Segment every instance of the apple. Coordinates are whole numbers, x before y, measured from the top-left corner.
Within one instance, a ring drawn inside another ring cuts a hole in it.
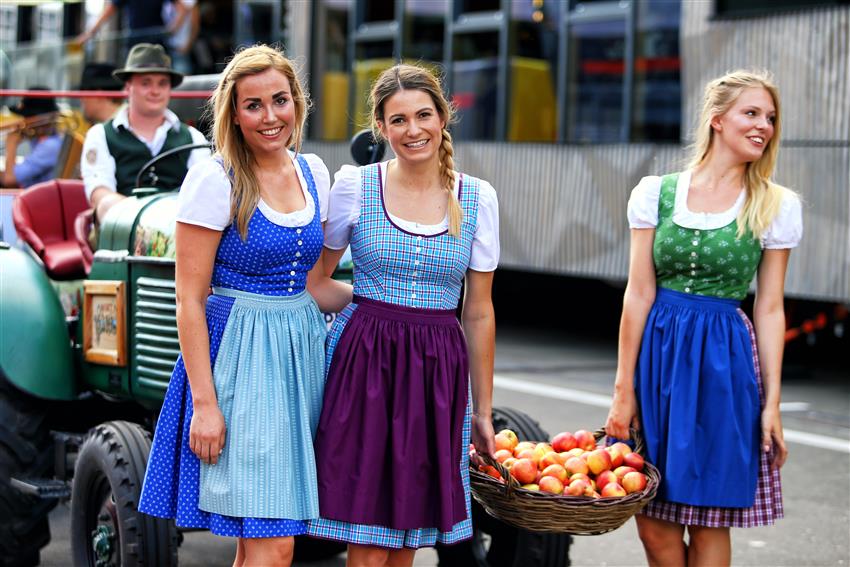
[[[613,448],[613,445],[605,448],[611,458],[611,468],[613,469],[623,465],[623,454],[617,449]]]
[[[610,446],[613,450],[614,448],[624,456],[629,453],[633,452],[633,449],[627,444],[621,441],[615,443]]]
[[[501,475],[500,475],[498,470],[494,467],[489,465],[479,465],[479,470],[485,474],[497,479],[501,479]]]
[[[601,495],[603,498],[612,497],[621,497],[626,496],[626,492],[624,488],[618,483],[614,482],[606,484],[604,488],[601,491]]]
[[[515,453],[514,452],[514,456],[519,459],[530,459],[536,463],[535,455],[533,449],[527,448]]]
[[[566,469],[562,465],[558,464],[552,464],[541,471],[541,476],[545,478],[547,476],[553,476],[559,480],[563,483],[567,481],[568,475]]]
[[[534,443],[527,441],[522,441],[515,446],[513,450],[515,457],[520,452],[526,449],[533,449],[535,445]]]
[[[534,451],[536,458],[537,463],[547,454],[554,451],[551,445],[547,443],[542,442],[535,445]]]
[[[560,453],[568,451],[576,447],[577,443],[575,438],[571,432],[566,432],[566,431],[557,434],[552,440],[552,446],[555,451]]]
[[[500,463],[504,463],[506,459],[514,457],[511,451],[507,449],[500,449],[493,454],[493,458]]]
[[[546,468],[551,465],[555,464],[562,465],[563,463],[559,454],[553,451],[550,451],[541,458],[538,463],[538,467],[542,470]]]
[[[509,449],[512,450],[519,442],[517,434],[513,431],[509,429],[503,429],[497,433],[497,436],[500,435],[504,436],[510,443]]]
[[[623,465],[615,469],[614,472],[618,479],[622,479],[627,473],[632,472],[637,472],[633,467]]]
[[[566,494],[573,496],[582,496],[590,485],[582,479],[576,479],[567,486],[565,490]]]
[[[589,484],[592,482],[590,478],[587,474],[583,473],[574,473],[569,477],[569,481],[570,483],[575,480],[579,479],[583,480]]]
[[[598,449],[589,453],[587,460],[588,466],[593,474],[597,475],[606,470],[611,469],[612,461],[609,452],[604,449]]]
[[[579,430],[574,433],[574,437],[576,441],[576,446],[585,450],[588,451],[594,450],[596,447],[596,440],[593,434],[586,430]]]
[[[502,464],[505,468],[510,469],[517,460],[515,457],[509,457],[509,458],[505,460]]]
[[[577,447],[567,452],[573,456],[578,457],[585,453],[585,450]]]
[[[525,484],[521,486],[522,489],[532,491],[539,491],[540,489],[538,485],[533,483],[528,483],[530,484]]]
[[[540,481],[539,484],[540,491],[555,494],[561,494],[564,490],[564,485],[562,481],[553,476],[543,476]]]
[[[639,492],[645,489],[647,482],[646,476],[640,472],[629,472],[622,478],[622,485],[626,492],[630,494],[634,492]]]
[[[580,458],[576,457],[571,457],[573,458],[568,459],[564,465],[564,467],[569,474],[572,475],[576,473],[582,473],[587,474],[589,473],[589,469],[586,463]]]
[[[633,452],[625,455],[624,458],[624,465],[631,467],[638,471],[643,470],[644,466],[644,460],[642,456],[637,453]]]
[[[611,482],[618,482],[618,478],[614,472],[610,470],[607,470],[600,473],[596,478],[596,483],[597,489],[602,490],[607,483]]]
[[[532,483],[536,478],[538,470],[536,465],[533,460],[525,458],[519,458],[510,469],[510,473],[521,485]]]

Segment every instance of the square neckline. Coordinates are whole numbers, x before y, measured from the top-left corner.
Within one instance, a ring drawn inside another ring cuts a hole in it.
[[[384,196],[384,168],[389,161],[376,164],[378,172],[379,194],[382,210],[386,219],[393,227],[401,232],[406,234],[423,238],[431,238],[440,236],[448,233],[448,226],[444,229],[433,234],[419,233],[406,229],[398,225],[394,219],[392,214],[387,209]],[[460,200],[463,188],[463,173],[457,173],[457,199]],[[447,225],[447,216],[441,223],[421,226],[425,227],[439,227],[446,223]],[[417,225],[420,223],[399,217],[395,217],[401,221]]]

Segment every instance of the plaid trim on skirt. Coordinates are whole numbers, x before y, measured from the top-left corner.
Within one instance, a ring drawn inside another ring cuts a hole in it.
[[[772,525],[775,521],[784,517],[780,476],[779,470],[770,466],[773,455],[760,451],[759,470],[754,505],[748,508],[703,507],[656,500],[651,501],[640,513],[650,517],[683,525],[696,525],[708,527],[731,527],[742,528]],[[760,368],[756,338],[752,323],[743,311],[738,309],[739,314],[747,327],[751,341],[754,365],[758,386],[760,405],[764,408],[764,392]]]

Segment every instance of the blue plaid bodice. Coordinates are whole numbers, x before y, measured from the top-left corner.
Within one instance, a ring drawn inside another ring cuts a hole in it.
[[[257,208],[249,222],[247,239],[242,241],[235,223],[231,223],[224,229],[216,256],[212,278],[212,286],[227,288],[263,295],[282,296],[298,294],[305,289],[307,273],[319,258],[323,243],[323,234],[319,201],[314,179],[306,160],[298,154],[297,159],[306,182],[309,195],[315,203],[315,211],[312,219],[308,225],[288,227],[273,223]]]
[[[469,266],[472,244],[477,222],[479,185],[476,178],[460,175],[459,199],[463,212],[463,220],[459,237],[449,236],[446,231],[433,235],[420,235],[405,231],[392,222],[384,206],[380,164],[375,164],[361,168],[362,195],[360,218],[353,228],[350,242],[354,269],[354,295],[404,306],[431,309],[453,309],[457,307],[465,274]]]

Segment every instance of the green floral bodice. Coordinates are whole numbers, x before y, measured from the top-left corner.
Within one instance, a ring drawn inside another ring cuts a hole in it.
[[[759,264],[762,252],[760,243],[748,229],[740,239],[735,237],[738,229],[736,220],[720,228],[707,230],[686,228],[675,224],[673,218],[677,184],[679,173],[665,175],[662,179],[658,208],[658,221],[653,247],[653,255],[656,272],[656,282],[658,286],[686,293],[741,300],[745,298]]]

